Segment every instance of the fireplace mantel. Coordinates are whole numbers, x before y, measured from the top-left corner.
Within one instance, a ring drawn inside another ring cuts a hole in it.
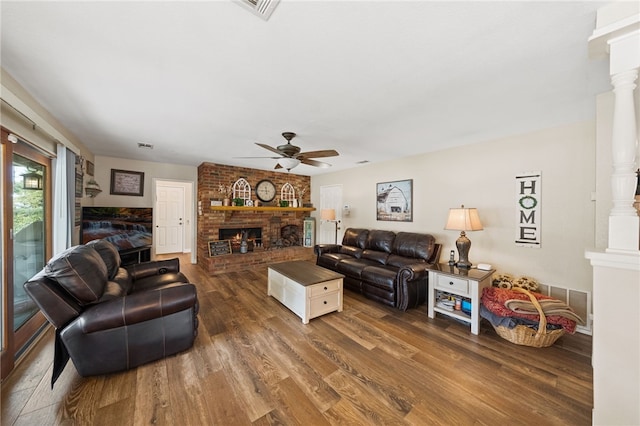
[[[225,215],[225,221],[231,218],[235,212],[283,212],[306,213],[317,210],[312,207],[285,207],[263,206],[211,206],[211,211],[218,212],[223,212]]]

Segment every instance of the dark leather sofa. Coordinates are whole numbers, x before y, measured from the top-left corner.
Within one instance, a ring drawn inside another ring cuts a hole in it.
[[[341,245],[333,244],[315,245],[314,250],[317,257],[316,265],[344,274],[344,287],[362,294],[366,297],[403,310],[416,307],[426,301],[428,272],[427,265],[438,262],[441,246],[435,242],[435,238],[429,234],[401,232],[395,233],[391,231],[348,228],[345,232]]]
[[[87,244],[72,247],[52,258],[41,271],[24,284],[25,289],[51,324],[56,328],[56,344],[52,386],[70,357],[81,376],[99,375],[126,370],[186,350],[192,346],[197,333],[198,322],[197,318],[198,304],[196,287],[181,273],[178,259],[147,262],[121,268],[119,255],[115,246],[105,240],[96,240]]]

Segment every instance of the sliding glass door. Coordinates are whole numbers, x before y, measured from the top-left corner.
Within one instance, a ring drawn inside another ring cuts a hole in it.
[[[50,255],[50,213],[51,209],[50,160],[23,142],[12,143],[8,141],[8,132],[2,128],[2,199],[3,211],[2,286],[3,290],[2,341],[2,378],[11,370],[16,359],[45,321],[37,307],[25,292],[23,286],[26,281],[42,269]]]

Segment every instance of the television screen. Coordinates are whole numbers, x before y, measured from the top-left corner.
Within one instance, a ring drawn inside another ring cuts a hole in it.
[[[152,245],[152,208],[95,207],[82,207],[81,244],[97,239],[105,239],[117,246],[119,251]]]

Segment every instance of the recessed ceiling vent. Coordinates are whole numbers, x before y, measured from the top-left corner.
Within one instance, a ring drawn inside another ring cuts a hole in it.
[[[138,143],[138,148],[143,149],[153,149],[153,145],[152,144],[142,143]]]
[[[280,0],[235,0],[236,3],[249,10],[256,15],[260,17],[265,20],[265,21],[269,19],[275,8]]]

